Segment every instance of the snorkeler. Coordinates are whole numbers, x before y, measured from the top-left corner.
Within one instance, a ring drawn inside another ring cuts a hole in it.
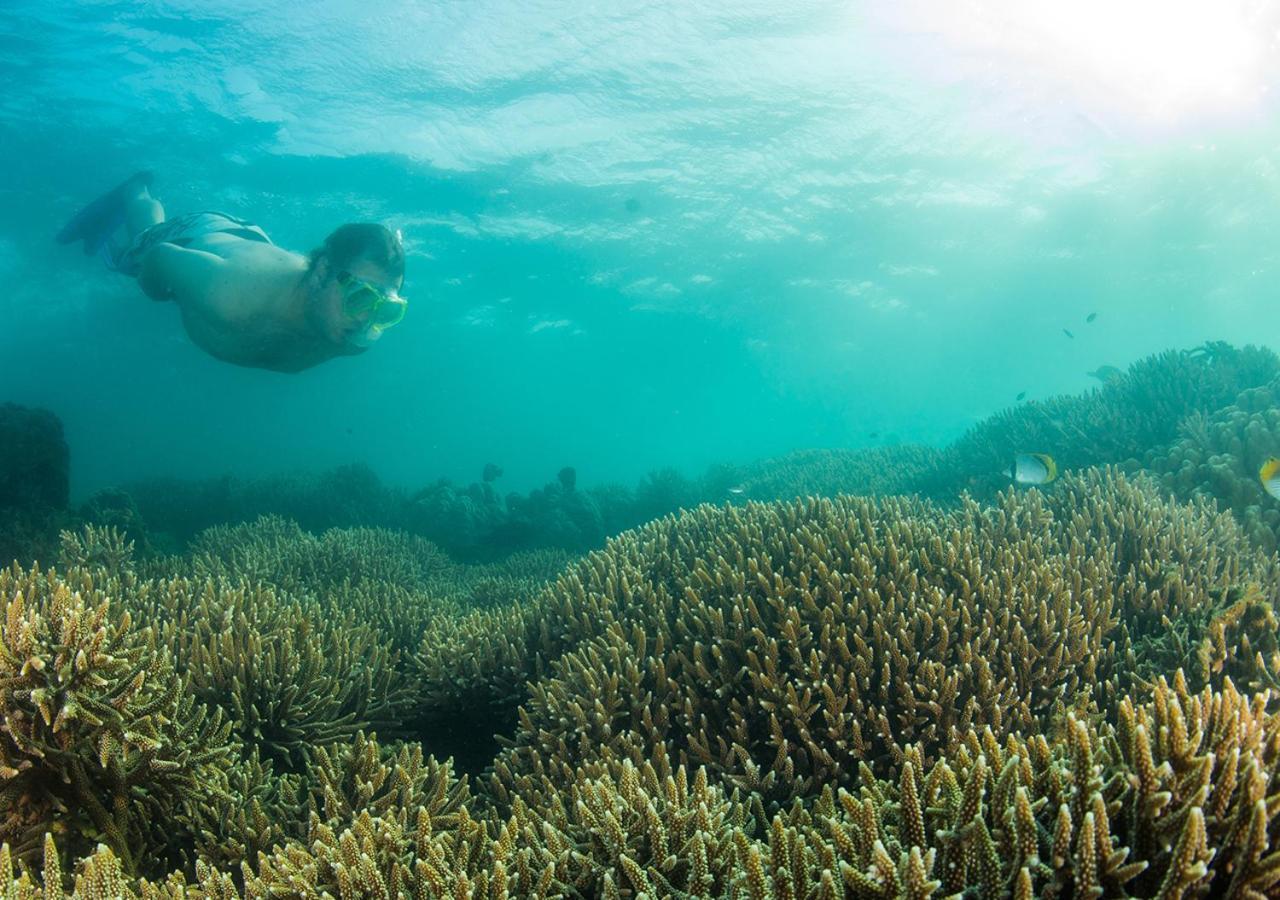
[[[278,248],[258,225],[222,213],[202,211],[166,220],[162,205],[150,194],[151,172],[140,172],[84,208],[56,235],[60,244],[82,241],[86,254],[100,254],[109,268],[136,279],[143,292],[154,300],[176,302],[190,340],[213,357],[236,365],[294,373],[338,356],[359,354],[404,317],[406,302],[398,293],[403,281],[404,251],[398,234],[377,223],[344,224],[327,237],[322,246],[305,256]]]

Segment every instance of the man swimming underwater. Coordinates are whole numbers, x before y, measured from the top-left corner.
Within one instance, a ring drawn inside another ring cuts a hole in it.
[[[86,254],[101,254],[109,267],[134,278],[151,299],[177,303],[186,331],[195,344],[214,357],[236,365],[294,373],[338,356],[361,353],[405,315],[406,302],[398,293],[403,281],[404,253],[399,237],[378,223],[343,224],[307,257],[274,245],[259,226],[218,212],[198,212],[166,220],[162,205],[148,192],[153,175],[141,171],[79,212],[56,236],[60,243],[82,241]]]

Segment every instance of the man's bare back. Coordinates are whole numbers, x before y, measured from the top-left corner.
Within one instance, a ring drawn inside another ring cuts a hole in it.
[[[309,257],[275,246],[258,226],[222,213],[202,212],[165,220],[163,207],[148,193],[149,176],[142,172],[83,211],[59,234],[60,241],[83,240],[88,253],[100,248],[113,268],[133,276],[151,299],[175,301],[191,341],[213,357],[238,365],[293,373],[335,357],[361,353],[404,314],[404,302],[397,294],[403,278],[403,252],[398,238],[381,225],[357,224],[341,226]]]

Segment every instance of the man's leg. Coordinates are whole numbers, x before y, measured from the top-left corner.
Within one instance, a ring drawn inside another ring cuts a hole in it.
[[[162,204],[151,195],[146,184],[139,184],[136,194],[128,200],[122,224],[114,231],[109,239],[112,258],[118,260],[124,252],[130,248],[137,236],[148,228],[165,221],[165,214]]]
[[[118,250],[120,244],[130,242],[140,229],[163,219],[163,209],[150,196],[147,187],[152,181],[152,173],[144,170],[136,173],[112,190],[95,199],[72,217],[56,235],[56,240],[63,244],[82,242],[85,253],[90,255]],[[113,254],[109,252],[106,257],[109,265]]]
[[[127,229],[127,236],[130,242],[142,231],[165,220],[165,212],[160,202],[151,196],[147,187],[142,184],[138,193],[130,202],[126,212],[125,225]]]

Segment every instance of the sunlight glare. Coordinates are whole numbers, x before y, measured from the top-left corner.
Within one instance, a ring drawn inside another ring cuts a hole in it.
[[[1276,36],[1262,24],[1258,5],[1247,0],[1075,0],[972,0],[950,8],[949,21],[934,24],[961,49],[989,58],[1010,57],[1022,72],[1035,72],[1051,82],[1066,82],[1082,109],[1109,118],[1119,115],[1167,125],[1196,116],[1218,117],[1248,111],[1266,92],[1265,54],[1276,52]]]

